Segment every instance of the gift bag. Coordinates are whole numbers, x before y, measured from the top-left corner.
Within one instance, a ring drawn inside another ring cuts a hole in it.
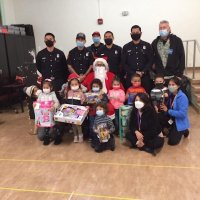
[[[130,115],[132,110],[132,106],[126,105],[122,106],[119,109],[119,128],[120,140],[122,141],[125,136],[129,131],[129,127]]]
[[[54,118],[54,112],[49,111],[49,109],[53,106],[54,102],[52,101],[42,101],[38,102],[38,101],[34,103],[35,105],[34,109],[35,115],[35,122],[38,127],[51,127],[55,125]]]

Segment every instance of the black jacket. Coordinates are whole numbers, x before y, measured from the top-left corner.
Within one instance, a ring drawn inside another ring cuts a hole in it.
[[[145,107],[143,111],[141,117],[141,119],[140,130],[139,130],[138,111],[136,108],[133,108],[130,119],[129,128],[131,132],[129,133],[134,134],[137,129],[139,131],[143,134],[145,143],[150,140],[151,140],[160,134],[161,130],[156,112],[155,111],[152,107]]]
[[[182,40],[178,37],[176,35],[170,34],[169,38],[170,40],[170,53],[168,54],[168,58],[166,68],[163,67],[162,61],[157,48],[157,44],[160,38],[160,36],[159,36],[152,42],[152,46],[154,55],[154,61],[156,73],[162,74],[166,76],[173,75],[175,75],[181,77],[183,74],[185,67],[185,54]]]

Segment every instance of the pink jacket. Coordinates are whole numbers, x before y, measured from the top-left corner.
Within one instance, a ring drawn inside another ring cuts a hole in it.
[[[108,97],[110,101],[110,102],[113,106],[115,109],[119,109],[120,106],[124,105],[125,99],[125,92],[121,89],[111,89],[113,90],[109,90]]]

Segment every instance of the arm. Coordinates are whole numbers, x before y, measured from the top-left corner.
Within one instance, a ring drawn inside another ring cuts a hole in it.
[[[147,59],[148,61],[144,67],[143,71],[144,73],[150,71],[152,67],[153,63],[153,52],[152,48],[150,44],[148,44],[147,46],[146,44],[147,50],[147,55],[146,53]]]
[[[110,135],[111,134],[115,131],[115,127],[111,119],[109,117],[107,122],[108,126]]]
[[[119,101],[123,103],[124,101],[125,103],[126,98],[125,93],[122,89],[121,91],[119,99]]]
[[[180,77],[182,77],[183,73],[185,69],[185,53],[183,43],[181,39],[179,37],[178,39],[178,43],[179,49],[178,47],[179,59],[179,72],[178,73],[180,74],[176,74]]]
[[[168,111],[169,115],[170,115],[176,118],[183,118],[187,115],[188,107],[188,100],[186,96],[182,96],[181,98],[175,100],[177,101],[176,104],[178,104],[178,108],[179,108],[178,110],[170,109]]]
[[[40,52],[39,52],[36,57],[36,65],[37,69],[41,74],[41,59]]]
[[[70,51],[68,55],[67,62],[68,69],[70,73],[74,73],[78,76],[79,76],[73,68],[72,58],[71,51]]]
[[[52,97],[52,98],[54,102],[54,106],[53,104],[54,109],[58,109],[60,105],[60,104],[56,96],[55,92],[53,92]]]

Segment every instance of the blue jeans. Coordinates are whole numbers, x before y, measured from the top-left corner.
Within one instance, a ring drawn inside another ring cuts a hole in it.
[[[93,128],[95,117],[96,116],[89,116],[89,138],[92,139],[93,139],[95,132],[94,134]]]
[[[115,128],[117,132],[119,129],[119,109],[115,109]]]

